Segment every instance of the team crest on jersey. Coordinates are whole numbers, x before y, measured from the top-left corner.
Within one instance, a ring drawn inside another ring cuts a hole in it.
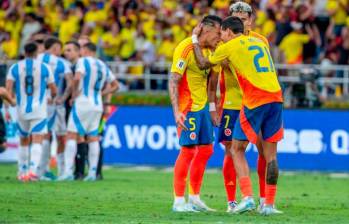
[[[227,136],[231,136],[232,133],[231,129],[228,128],[224,130],[225,135]]]
[[[196,138],[196,133],[195,132],[191,132],[189,136],[191,140],[195,140]]]
[[[179,60],[177,64],[177,68],[181,69],[182,70],[183,69],[185,65],[185,61],[181,59],[182,60]]]

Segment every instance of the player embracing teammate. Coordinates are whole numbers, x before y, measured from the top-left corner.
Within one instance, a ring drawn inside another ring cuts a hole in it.
[[[193,46],[191,50],[195,53],[196,65],[200,70],[206,70],[214,67],[221,66],[220,79],[223,92],[221,119],[218,119],[216,110],[215,91],[217,87],[217,74],[212,73],[210,77],[209,97],[209,106],[213,124],[220,124],[219,141],[225,143],[226,151],[223,167],[223,172],[228,201],[228,212],[235,213],[241,213],[255,209],[255,203],[252,196],[252,186],[249,174],[249,168],[245,156],[246,147],[249,142],[256,144],[259,152],[258,165],[258,170],[260,186],[260,201],[259,212],[264,215],[276,214],[281,212],[275,209],[274,204],[278,174],[276,155],[277,142],[283,138],[282,117],[282,93],[266,39],[260,35],[250,31],[252,19],[252,9],[247,3],[237,2],[230,7],[232,17],[225,18],[221,26],[221,39],[224,43],[218,46],[212,55],[205,55],[204,47],[200,41],[206,35],[203,31],[205,26],[203,22],[194,31],[192,39]],[[236,183],[236,174],[238,179],[243,198],[238,205],[235,198]],[[176,116],[176,121],[180,130],[181,126]],[[172,66],[179,65],[175,59]],[[183,153],[183,148],[179,156]],[[175,172],[176,176],[176,161]]]

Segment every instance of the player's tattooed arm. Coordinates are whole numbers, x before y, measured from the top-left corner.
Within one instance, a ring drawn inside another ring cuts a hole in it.
[[[178,90],[179,82],[181,81],[182,77],[180,74],[175,73],[171,73],[169,83],[169,92],[170,98],[174,113],[177,126],[183,129],[183,130],[187,130],[187,128],[184,123],[186,119],[185,115],[180,111],[179,110],[179,95]]]
[[[213,64],[211,64],[208,59],[203,54],[200,45],[197,43],[193,43],[193,46],[195,58],[198,66],[201,70],[208,69],[215,65]]]

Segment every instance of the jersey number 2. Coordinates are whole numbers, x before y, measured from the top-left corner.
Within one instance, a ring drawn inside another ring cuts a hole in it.
[[[248,47],[249,52],[250,51],[257,51],[257,52],[254,57],[254,63],[256,70],[258,73],[269,72],[269,71],[273,72],[275,71],[271,56],[267,48],[265,47],[263,48],[259,46],[255,45]],[[265,55],[267,55],[269,63],[269,67],[264,67],[260,65],[260,59],[265,57]]]

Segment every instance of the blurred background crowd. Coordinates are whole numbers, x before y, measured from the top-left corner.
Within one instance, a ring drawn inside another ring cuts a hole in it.
[[[22,55],[24,44],[31,39],[39,39],[48,34],[55,35],[64,43],[72,39],[76,39],[82,36],[88,36],[98,47],[98,56],[107,61],[143,62],[126,68],[124,72],[135,75],[150,74],[167,74],[167,70],[153,65],[160,62],[171,62],[174,49],[179,42],[191,34],[193,27],[199,22],[203,15],[214,14],[224,17],[228,16],[230,4],[237,0],[184,0],[180,1],[170,0],[77,0],[0,0],[0,58],[17,59]],[[292,64],[316,64],[327,66],[332,64],[347,65],[349,61],[349,0],[244,0],[253,6],[255,19],[254,30],[267,37],[270,43],[274,59],[277,63]],[[166,89],[166,83],[157,81],[153,86],[157,89]],[[145,83],[139,82],[132,82],[128,88],[139,88]],[[325,75],[336,76],[344,76],[339,72],[332,71]],[[341,91],[334,86],[331,91]],[[312,73],[308,70],[302,73]],[[319,75],[314,72],[311,76]]]
[[[0,12],[0,39],[2,56],[15,60],[23,51],[23,44],[36,34],[54,34],[64,43],[81,35],[87,36],[100,47],[99,54],[105,60],[139,60],[149,64],[158,61],[171,61],[173,49],[183,39],[189,35],[194,27],[203,15],[214,14],[224,17],[228,15],[231,0],[209,0],[203,1],[183,0],[180,4],[173,0],[112,0],[108,1],[94,0],[33,0],[29,1],[17,0],[2,0]],[[255,11],[255,30],[267,37],[271,44],[278,62],[282,62],[290,64],[305,63],[321,63],[348,64],[349,52],[349,0],[247,0],[253,7]]]

